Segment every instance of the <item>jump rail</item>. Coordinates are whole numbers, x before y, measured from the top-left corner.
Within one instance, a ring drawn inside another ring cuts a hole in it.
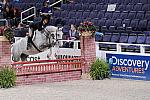
[[[28,75],[38,74],[49,73],[59,72],[74,71],[78,70],[82,71],[82,58],[67,58],[69,59],[64,59],[48,60],[43,60],[28,62],[18,62],[12,63],[12,65],[16,70],[17,76]]]

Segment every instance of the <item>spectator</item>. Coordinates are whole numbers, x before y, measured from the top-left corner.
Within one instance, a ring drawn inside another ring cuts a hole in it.
[[[64,27],[63,31],[64,35],[63,33],[63,39],[68,40],[78,40],[79,38],[79,32],[77,31],[77,27],[75,25],[71,24],[70,26],[70,29],[68,29],[69,27]],[[70,42],[64,42],[63,48],[64,47],[69,48],[73,48],[74,43],[69,41]]]
[[[3,5],[3,7],[8,6],[9,6],[10,10],[12,7],[12,5],[9,0],[1,0],[1,2]]]
[[[70,34],[70,39],[79,39],[79,32],[77,31],[77,27],[75,25],[71,24],[71,28],[69,32]]]
[[[20,13],[18,9],[17,8],[13,8],[12,14],[13,12],[12,17],[13,17],[12,22],[12,26],[16,26],[17,27],[19,23],[20,15]]]
[[[13,13],[11,8],[7,5],[5,5],[3,11],[3,15],[5,19],[12,19],[13,17]]]
[[[46,16],[50,17],[50,15],[52,12],[51,6],[50,8],[49,6],[49,2],[48,1],[44,1],[43,4],[43,8],[41,10],[41,14],[42,16]]]

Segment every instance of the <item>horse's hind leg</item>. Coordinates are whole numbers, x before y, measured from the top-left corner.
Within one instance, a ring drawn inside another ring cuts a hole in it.
[[[27,61],[27,58],[29,55],[22,53],[20,57],[21,57],[21,61]]]

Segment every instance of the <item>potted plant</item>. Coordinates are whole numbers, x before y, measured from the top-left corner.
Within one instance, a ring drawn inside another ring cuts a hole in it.
[[[79,29],[81,36],[95,36],[96,28],[93,24],[92,22],[86,21],[87,22],[80,23]]]
[[[96,61],[91,64],[90,73],[91,78],[94,80],[101,80],[106,78],[110,78],[111,74],[110,72],[109,65],[105,60],[101,59],[96,59]]]

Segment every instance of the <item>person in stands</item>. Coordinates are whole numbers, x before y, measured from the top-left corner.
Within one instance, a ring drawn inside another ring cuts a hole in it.
[[[17,26],[19,25],[20,13],[18,9],[17,8],[13,8],[12,13],[12,18],[13,16],[12,21],[12,26],[18,27]]]
[[[3,9],[3,17],[6,19],[12,19],[13,17],[13,13],[11,8],[7,5],[5,5]]]
[[[40,12],[41,14],[41,16],[46,16],[50,17],[51,12],[52,14],[52,9],[53,8],[49,7],[49,2],[48,1],[44,1],[43,4],[43,6]]]
[[[70,39],[79,40],[79,32],[77,31],[77,27],[75,25],[71,24],[71,28],[69,32],[70,35]]]
[[[49,17],[45,16],[46,17],[43,17],[41,21],[35,22],[30,24],[29,27],[29,33],[27,34],[28,36],[28,47],[31,47],[32,39],[33,36],[35,31],[37,31],[35,30],[41,31],[48,25],[49,21]]]

